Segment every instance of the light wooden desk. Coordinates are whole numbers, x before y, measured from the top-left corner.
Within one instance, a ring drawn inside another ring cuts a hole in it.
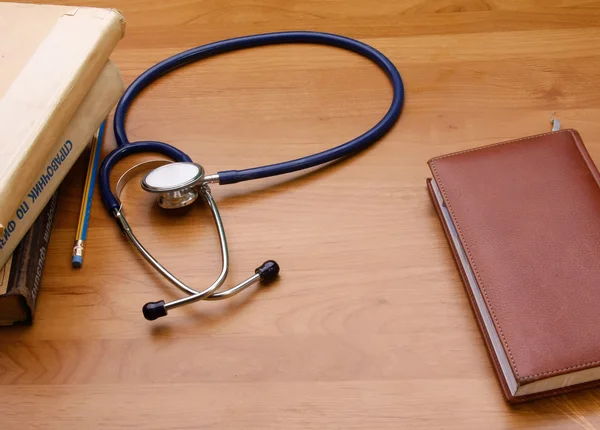
[[[85,161],[78,164],[64,184],[34,326],[0,331],[0,428],[102,428],[401,429],[600,428],[600,393],[599,389],[510,408],[504,402],[441,229],[426,192],[427,159],[440,154],[549,130],[554,110],[564,127],[578,128],[593,157],[600,162],[600,1],[535,1],[531,0],[381,1],[90,1],[70,2],[121,8],[128,22],[127,34],[113,56],[128,83],[153,64],[181,50],[229,37],[276,30],[309,29],[340,33],[365,41],[387,54],[399,68],[406,85],[406,106],[397,127],[376,146],[354,158],[314,174],[213,188],[227,227],[232,263],[228,286],[244,278],[266,259],[275,258],[282,266],[281,280],[266,290],[244,293],[229,301],[203,303],[173,311],[168,317],[150,324],[141,317],[144,302],[178,297],[178,292],[161,280],[124,240],[96,194],[83,270],[70,269]],[[159,139],[184,149],[211,172],[275,162],[321,150],[356,136],[375,123],[389,106],[390,87],[382,73],[367,61],[343,51],[315,46],[280,46],[236,53],[192,65],[151,86],[134,106],[127,123],[131,139]],[[220,268],[217,238],[208,210],[199,206],[182,218],[161,213],[149,197],[129,187],[126,196],[131,223],[149,248],[183,279],[200,288],[213,280]],[[105,152],[114,146],[112,130],[108,133]]]

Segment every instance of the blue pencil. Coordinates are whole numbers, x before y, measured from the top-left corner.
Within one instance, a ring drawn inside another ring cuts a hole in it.
[[[73,250],[72,265],[75,268],[81,268],[83,264],[83,255],[92,203],[93,195],[103,138],[104,134],[105,122],[103,122],[91,141],[91,150],[83,196],[80,211],[79,221],[76,238]]]

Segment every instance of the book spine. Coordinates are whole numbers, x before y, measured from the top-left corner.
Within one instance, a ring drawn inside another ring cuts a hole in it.
[[[6,291],[0,298],[0,302],[5,301],[12,296],[18,296],[20,300],[15,300],[6,306],[20,306],[23,312],[19,313],[12,310],[11,314],[16,315],[20,314],[25,315],[24,319],[7,320],[4,316],[0,315],[3,325],[16,323],[31,322],[34,318],[37,299],[55,215],[57,208],[59,191],[57,190],[52,196],[49,202],[16,248],[12,256]]]
[[[60,139],[49,149],[45,151],[47,155],[41,168],[29,174],[29,180],[25,185],[25,191],[11,200],[2,202],[2,206],[12,208],[10,215],[6,222],[4,231],[0,238],[0,267],[4,265],[16,247],[50,199],[53,194],[84,150],[95,132],[117,102],[124,90],[124,84],[118,68],[109,60],[97,81],[92,87]]]
[[[118,11],[110,9],[75,7],[65,13],[56,21],[51,30],[43,39],[0,100],[0,173],[0,230],[7,229],[16,209],[12,204],[25,194],[34,175],[47,165],[47,156],[51,153],[60,157],[59,151],[50,151],[70,123],[91,88],[98,79],[111,53],[124,34],[124,19]],[[66,146],[68,138],[62,141]]]

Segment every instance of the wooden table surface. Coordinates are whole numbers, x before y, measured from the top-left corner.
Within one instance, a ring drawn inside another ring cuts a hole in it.
[[[124,239],[95,194],[84,267],[78,271],[70,267],[85,165],[82,158],[64,183],[33,326],[0,330],[0,428],[288,429],[423,428],[476,429],[535,428],[600,428],[600,389],[509,407],[504,401],[451,255],[425,188],[430,156],[548,131],[552,114],[581,134],[593,158],[600,162],[600,0],[524,0],[236,1],[77,1],[68,3],[118,7],[128,20],[127,34],[113,54],[127,84],[151,65],[182,50],[226,38],[269,31],[298,29],[328,31],[359,39],[381,50],[397,65],[406,86],[405,106],[400,121],[381,142],[352,159],[306,174],[212,188],[227,227],[231,264],[227,287],[249,276],[262,261],[273,258],[281,264],[281,279],[267,289],[249,291],[224,302],[200,302],[152,323],[143,318],[140,307],[148,301],[176,299],[182,295],[158,276]],[[310,46],[277,46],[229,54],[189,66],[152,85],[134,104],[126,125],[131,139],[163,140],[183,149],[211,173],[281,161],[326,149],[363,133],[385,113],[391,100],[391,88],[384,75],[364,58],[333,48]],[[146,246],[181,278],[201,290],[215,279],[220,267],[217,236],[208,209],[198,204],[184,216],[164,213],[133,183],[124,192],[130,222]],[[115,146],[111,129],[104,147],[105,153]]]

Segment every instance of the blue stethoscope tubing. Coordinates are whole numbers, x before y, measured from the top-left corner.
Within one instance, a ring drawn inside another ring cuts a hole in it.
[[[223,53],[249,48],[270,45],[298,43],[328,45],[348,50],[368,58],[383,70],[391,82],[393,89],[393,98],[388,111],[378,123],[365,133],[347,142],[324,151],[300,158],[269,165],[239,170],[229,170],[218,172],[219,184],[222,185],[286,174],[328,163],[355,154],[371,145],[383,137],[393,126],[399,117],[403,106],[404,96],[404,88],[401,76],[394,64],[384,55],[374,48],[362,42],[347,37],[329,33],[309,31],[284,31],[246,36],[223,40],[187,50],[170,57],[151,67],[138,77],[125,91],[116,108],[114,118],[114,131],[117,147],[105,157],[99,172],[99,185],[103,201],[109,212],[114,212],[120,205],[110,188],[110,171],[120,160],[135,153],[150,152],[160,153],[176,161],[191,162],[190,157],[182,151],[166,143],[153,141],[130,142],[125,131],[125,121],[127,112],[136,96],[145,88],[159,78],[176,69],[197,61]]]

